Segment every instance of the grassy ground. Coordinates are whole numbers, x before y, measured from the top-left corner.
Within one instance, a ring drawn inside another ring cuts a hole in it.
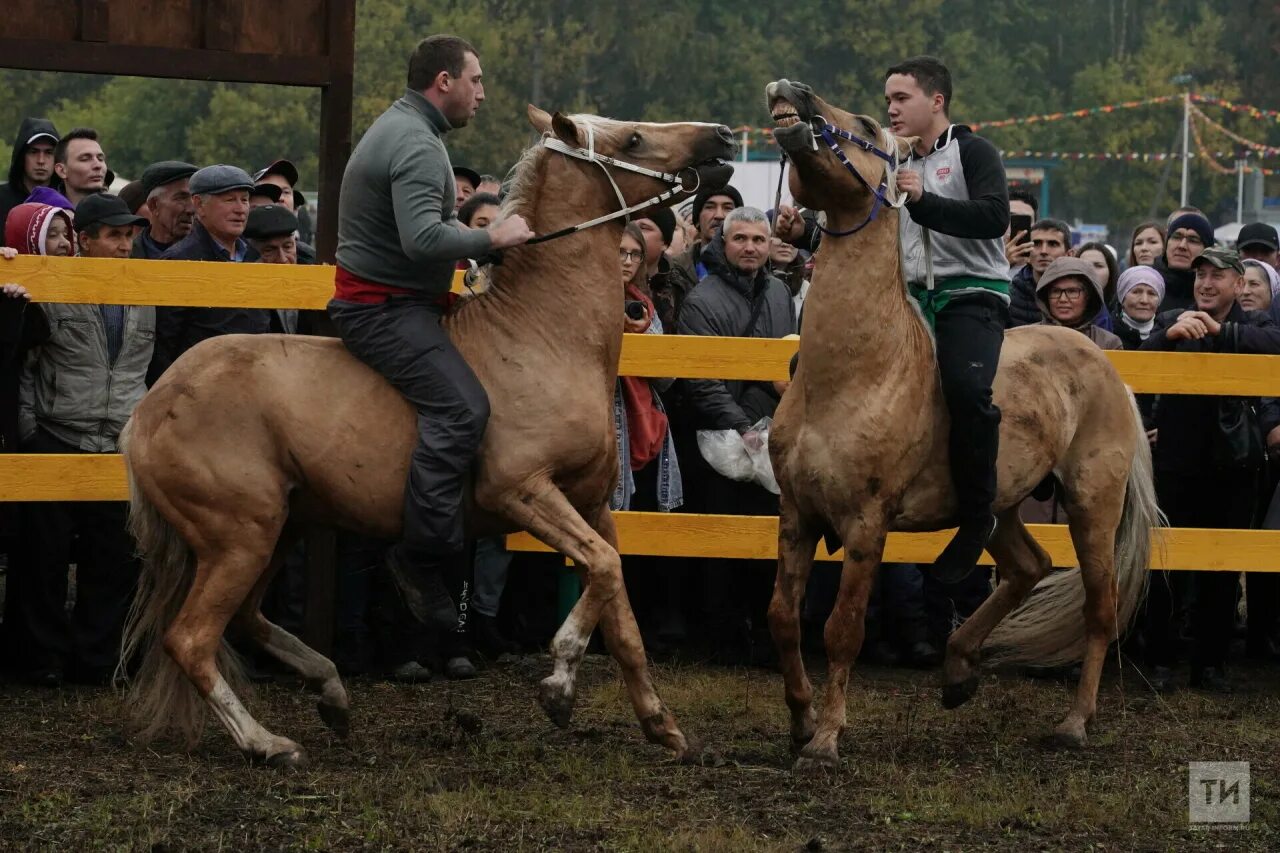
[[[713,743],[724,762],[706,767],[677,766],[640,736],[611,661],[588,657],[577,716],[567,732],[551,728],[533,702],[533,684],[550,669],[544,656],[488,671],[475,681],[404,687],[369,681],[353,681],[354,733],[344,745],[322,728],[310,697],[288,684],[259,688],[251,707],[270,728],[303,742],[312,758],[308,769],[284,774],[245,764],[223,731],[211,727],[194,755],[131,745],[122,734],[119,702],[109,693],[80,688],[49,693],[12,685],[0,687],[0,849],[413,849],[950,850],[1280,849],[1280,679],[1274,670],[1239,670],[1247,692],[1224,700],[1186,691],[1155,700],[1131,668],[1107,678],[1089,748],[1062,754],[1042,748],[1039,738],[1058,721],[1070,697],[1064,684],[990,676],[975,700],[958,712],[941,711],[934,675],[862,668],[854,680],[839,772],[801,777],[791,773],[779,677],[766,673],[679,666],[658,668],[659,687],[688,730]],[[1252,762],[1252,823],[1243,831],[1192,830],[1187,821],[1188,760],[1244,760]]]

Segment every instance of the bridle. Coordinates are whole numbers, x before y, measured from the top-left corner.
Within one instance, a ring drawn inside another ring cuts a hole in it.
[[[868,215],[861,223],[847,230],[835,231],[818,224],[819,229],[825,234],[835,237],[848,236],[860,231],[876,219],[882,207],[886,205],[899,210],[904,204],[907,196],[897,193],[896,180],[896,171],[900,163],[897,154],[897,148],[889,131],[882,128],[881,132],[886,146],[892,153],[881,149],[874,143],[857,136],[829,122],[825,117],[819,115],[810,120],[811,127],[823,140],[829,149],[844,166],[875,198]],[[878,188],[873,188],[852,164],[838,142],[837,138],[850,142],[884,161],[887,165],[884,176]]]
[[[701,176],[693,166],[671,173],[653,170],[601,154],[595,150],[594,127],[591,123],[586,123],[587,145],[585,149],[568,145],[549,133],[543,134],[542,145],[548,149],[566,156],[599,165],[616,194],[621,209],[597,218],[547,234],[535,236],[524,244],[532,245],[564,237],[601,224],[625,217],[629,218],[631,214],[664,202],[681,192],[696,193],[700,186]],[[629,205],[609,170],[610,166],[626,171],[658,179],[669,185],[671,189],[636,204]],[[695,179],[691,187],[681,175],[691,171]]]

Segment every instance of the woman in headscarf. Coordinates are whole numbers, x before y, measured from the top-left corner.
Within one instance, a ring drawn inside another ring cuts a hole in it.
[[[1117,304],[1113,314],[1112,330],[1121,340],[1125,350],[1137,350],[1153,330],[1155,317],[1165,292],[1165,280],[1156,269],[1144,264],[1127,268],[1117,279],[1116,294]]]
[[[1237,301],[1244,310],[1251,311],[1265,311],[1271,315],[1273,322],[1278,322],[1277,305],[1280,301],[1280,273],[1269,263],[1255,259],[1245,259],[1243,263],[1245,267],[1244,285],[1243,290]]]

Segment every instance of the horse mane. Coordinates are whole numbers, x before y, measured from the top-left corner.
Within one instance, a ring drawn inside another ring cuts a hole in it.
[[[527,203],[535,184],[536,166],[540,155],[548,150],[539,141],[526,148],[508,174],[504,182],[504,195],[501,211],[504,216],[519,212],[521,207]],[[597,130],[611,130],[624,123],[614,119],[588,114],[574,114],[567,117],[580,126],[591,125]]]

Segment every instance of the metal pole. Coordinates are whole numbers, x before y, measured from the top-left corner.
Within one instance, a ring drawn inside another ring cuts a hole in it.
[[[749,142],[749,130],[744,129],[742,135],[741,156],[741,162],[748,162],[749,158],[748,156]]]
[[[1180,206],[1184,207],[1188,206],[1189,181],[1189,147],[1190,113],[1191,103],[1189,89],[1184,94],[1184,108],[1182,142],[1182,164],[1181,187],[1181,199]]]
[[[1236,160],[1238,179],[1237,208],[1236,223],[1243,223],[1244,192],[1245,172],[1245,160],[1243,158]]]

